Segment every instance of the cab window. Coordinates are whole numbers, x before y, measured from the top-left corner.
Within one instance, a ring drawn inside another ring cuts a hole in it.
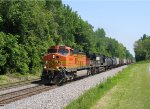
[[[66,56],[67,55],[69,51],[66,49],[58,49],[58,53],[63,55]]]
[[[73,51],[74,50],[70,49],[70,55],[73,55]]]
[[[57,53],[57,49],[48,49],[48,53]]]

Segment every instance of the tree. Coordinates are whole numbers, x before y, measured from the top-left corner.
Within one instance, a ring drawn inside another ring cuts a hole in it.
[[[147,36],[145,33],[142,38],[135,42],[134,47],[136,61],[147,60],[149,60],[150,58],[150,36]]]
[[[145,40],[143,42],[144,51],[146,56],[145,57],[146,60],[150,60],[150,38],[146,37],[148,38],[145,38]]]
[[[103,28],[98,28],[95,32],[95,33],[97,37],[101,37],[104,38],[106,34]]]
[[[4,33],[0,33],[0,74],[3,74],[4,70],[4,66],[6,63],[7,59],[7,55],[5,51],[4,50],[5,45],[6,43],[5,39],[6,37]]]
[[[101,54],[105,54],[107,56],[121,57],[124,58],[130,55],[126,48],[115,40],[107,37],[105,32],[103,28],[99,28],[94,32],[92,25],[85,21],[80,17],[76,11],[73,11],[71,7],[67,5],[63,5],[62,0],[51,0],[35,1],[37,0],[30,1],[26,0],[20,1],[8,1],[0,0],[0,70],[1,74],[10,72],[11,73],[15,72],[24,73],[32,73],[39,72],[42,67],[42,56],[46,53],[48,48],[53,45],[60,44],[70,46],[73,48],[77,48],[85,52]],[[150,52],[145,52],[148,54]],[[145,46],[147,45],[142,45]]]
[[[24,48],[24,47],[19,45],[17,41],[19,36],[14,36],[10,34],[7,35],[1,32],[0,35],[1,38],[3,42],[1,42],[0,51],[1,60],[0,67],[1,72],[2,71],[1,73],[11,72],[9,73],[18,72],[23,73],[28,71],[29,70],[28,68],[29,60],[27,54],[27,53]]]

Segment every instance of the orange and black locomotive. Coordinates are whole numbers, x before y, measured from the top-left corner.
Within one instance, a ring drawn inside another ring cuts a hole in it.
[[[114,57],[116,58],[105,57],[105,55],[95,54],[89,54],[77,51],[71,48],[66,46],[56,45],[57,46],[53,46],[48,49],[48,53],[43,57],[44,63],[43,71],[42,74],[41,78],[44,83],[49,83],[60,84],[66,81],[71,80],[72,80],[77,77],[82,75],[92,75],[108,69],[110,68],[117,67],[121,65],[123,65],[131,63],[132,62],[127,59],[121,59]],[[87,72],[81,72],[83,73],[76,72],[81,70],[87,70]]]
[[[89,59],[85,54],[81,53],[75,53],[73,49],[71,48],[70,47],[57,45],[58,46],[53,46],[48,49],[48,54],[45,55],[43,59],[44,61],[44,66],[41,79],[46,82],[57,83],[55,84],[63,82],[67,80],[73,79],[77,76],[76,74],[78,70],[87,69],[89,66]]]

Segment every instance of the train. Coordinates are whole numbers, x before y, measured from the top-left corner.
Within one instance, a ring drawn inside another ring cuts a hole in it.
[[[94,54],[85,53],[75,50],[72,48],[67,46],[57,45],[55,46],[51,46],[47,51],[47,55],[46,53],[43,57],[43,60],[44,64],[42,73],[41,78],[42,82],[46,84],[47,83],[60,85],[67,81],[73,80],[79,77],[85,75],[83,76],[93,75],[106,70],[109,69],[123,65],[130,64],[132,61],[129,59],[120,59],[116,57],[112,58],[110,57],[106,57],[106,56],[102,54],[98,54],[92,53]],[[80,70],[85,70],[87,71],[83,73],[83,72],[78,73],[78,71],[82,71]]]

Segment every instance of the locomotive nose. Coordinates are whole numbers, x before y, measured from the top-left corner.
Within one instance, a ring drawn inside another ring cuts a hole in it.
[[[60,55],[58,54],[52,53],[54,54],[50,54],[45,57],[45,64],[44,68],[48,70],[58,70],[60,65],[61,65],[60,59],[62,59],[58,56]]]

